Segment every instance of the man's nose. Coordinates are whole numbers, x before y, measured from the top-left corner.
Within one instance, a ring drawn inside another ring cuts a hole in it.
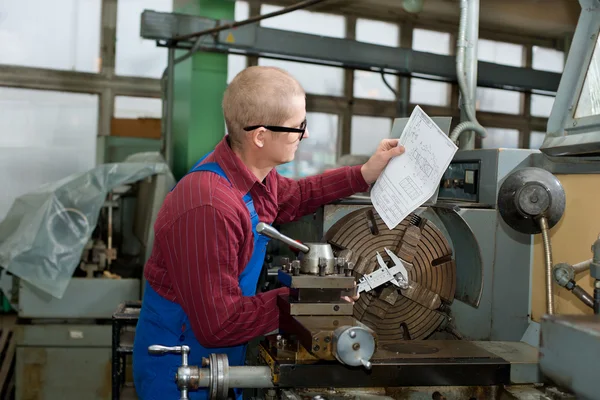
[[[309,134],[309,130],[307,129],[306,128],[303,136],[303,139],[305,139],[309,137],[310,136]]]

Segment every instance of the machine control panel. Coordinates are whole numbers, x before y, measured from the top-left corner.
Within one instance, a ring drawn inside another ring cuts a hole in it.
[[[479,198],[479,186],[480,166],[480,162],[456,161],[451,163],[447,170],[444,174],[441,181],[438,199],[457,201],[478,202]]]

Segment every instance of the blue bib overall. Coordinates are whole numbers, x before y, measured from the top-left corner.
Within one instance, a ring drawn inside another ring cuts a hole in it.
[[[227,354],[231,366],[245,365],[246,344],[231,347],[217,348],[205,348],[196,340],[188,317],[180,305],[165,299],[159,295],[146,283],[141,310],[135,334],[133,353],[133,370],[135,389],[140,400],[176,400],[181,397],[175,381],[175,375],[181,362],[181,355],[169,354],[158,356],[148,354],[148,347],[155,344],[167,346],[185,345],[190,346],[189,365],[202,366],[202,357],[207,357],[212,353]],[[244,297],[256,295],[256,289],[262,268],[269,238],[256,232],[256,225],[260,222],[249,192],[243,198],[251,218],[254,241],[253,253],[250,260],[239,277],[239,285]],[[225,173],[216,162],[199,165],[210,153],[199,160],[189,173],[203,171],[216,173],[229,181]],[[204,389],[189,392],[189,398],[195,400],[208,398],[208,391]],[[236,398],[241,399],[242,390],[235,389]]]

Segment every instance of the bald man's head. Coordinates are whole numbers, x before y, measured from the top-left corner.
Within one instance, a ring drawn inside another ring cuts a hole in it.
[[[242,144],[245,133],[243,127],[259,125],[279,125],[292,118],[294,111],[293,98],[300,96],[304,98],[305,93],[298,81],[285,71],[276,67],[254,66],[245,69],[236,76],[228,86],[224,94],[222,105],[225,120],[232,146],[238,146]]]

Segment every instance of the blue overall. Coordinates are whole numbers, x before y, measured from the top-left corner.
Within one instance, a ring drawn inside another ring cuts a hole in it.
[[[190,346],[189,365],[201,366],[201,359],[212,353],[227,354],[231,366],[245,365],[246,344],[222,348],[205,348],[196,340],[188,317],[180,305],[165,299],[159,295],[146,283],[141,310],[135,334],[133,354],[133,370],[135,389],[140,400],[176,400],[181,397],[174,378],[181,361],[181,355],[169,354],[158,356],[148,354],[148,347],[155,344],[167,346],[185,345]],[[269,238],[256,232],[256,225],[260,222],[249,192],[243,198],[251,218],[254,241],[253,253],[250,260],[239,277],[239,285],[244,297],[256,295],[256,289],[262,268]],[[229,181],[225,173],[217,163],[200,164],[210,153],[199,160],[189,173],[203,171],[216,173]],[[189,393],[189,398],[193,400],[208,398],[208,392],[205,388]],[[236,398],[241,399],[241,390],[235,389]]]

